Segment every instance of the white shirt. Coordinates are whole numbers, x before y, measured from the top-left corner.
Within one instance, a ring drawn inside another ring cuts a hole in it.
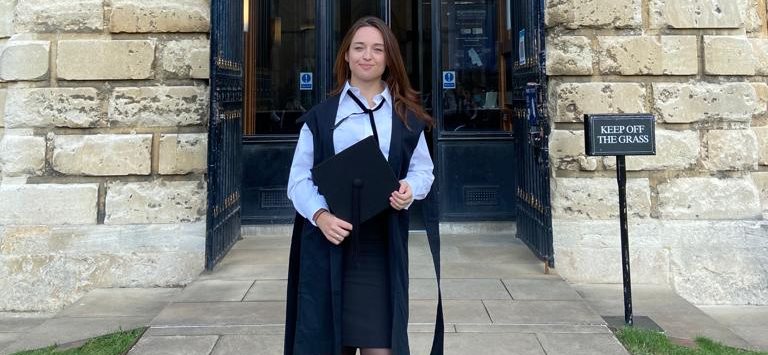
[[[326,201],[312,180],[310,169],[314,166],[313,134],[305,123],[301,130],[290,171],[287,192],[288,196],[298,213],[309,220],[314,224],[312,217],[321,208],[329,209]],[[360,90],[347,82],[340,95],[338,108],[335,120],[336,124],[347,117],[333,132],[334,152],[338,153],[361,140],[373,134],[368,114],[363,113],[359,106],[348,96],[347,91],[351,91],[362,102],[368,104],[367,99],[360,94]],[[426,197],[434,180],[433,170],[434,166],[429,153],[423,131],[410,162],[408,172],[405,179],[411,187],[415,201]],[[373,113],[379,139],[379,146],[384,157],[388,158],[391,136],[393,107],[391,93],[385,84],[385,89],[373,98],[374,104],[371,109],[375,108],[384,99],[384,105]]]

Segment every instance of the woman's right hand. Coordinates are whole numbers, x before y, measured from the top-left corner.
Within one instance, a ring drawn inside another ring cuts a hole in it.
[[[352,225],[329,212],[323,212],[317,217],[316,224],[320,229],[328,241],[338,246],[350,233],[352,229]]]

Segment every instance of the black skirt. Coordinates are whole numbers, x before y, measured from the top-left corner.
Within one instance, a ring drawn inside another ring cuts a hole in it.
[[[357,250],[353,250],[352,241],[347,239],[344,243],[344,271],[342,297],[342,344],[347,347],[366,348],[391,348],[392,314],[390,283],[388,245],[388,213],[385,212],[361,224],[358,236],[359,242]]]

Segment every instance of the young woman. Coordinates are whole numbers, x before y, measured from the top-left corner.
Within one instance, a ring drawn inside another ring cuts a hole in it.
[[[423,199],[428,195],[433,181],[433,164],[429,155],[423,130],[432,125],[432,119],[421,106],[418,94],[410,85],[396,40],[392,32],[381,19],[366,16],[355,22],[342,41],[335,63],[336,87],[331,97],[305,114],[289,177],[288,194],[297,212],[292,241],[289,271],[285,345],[285,355],[329,355],[354,354],[359,348],[362,355],[409,355],[407,330],[408,314],[408,208],[415,199]],[[312,180],[310,168],[372,134],[376,138],[381,152],[400,181],[400,188],[392,192],[389,201],[391,208],[357,226],[335,216]],[[442,309],[438,305],[438,318],[432,354],[442,354]],[[347,240],[353,228],[357,228],[358,247],[353,251]]]

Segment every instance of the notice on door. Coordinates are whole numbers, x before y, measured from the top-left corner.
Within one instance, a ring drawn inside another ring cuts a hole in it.
[[[311,72],[300,72],[299,75],[299,86],[300,90],[313,90],[313,73]]]
[[[655,120],[653,115],[649,114],[586,114],[584,119],[586,154],[592,156],[646,155],[655,155]]]
[[[456,72],[454,71],[443,71],[442,80],[443,86],[442,84],[443,89],[455,89],[456,87]]]

